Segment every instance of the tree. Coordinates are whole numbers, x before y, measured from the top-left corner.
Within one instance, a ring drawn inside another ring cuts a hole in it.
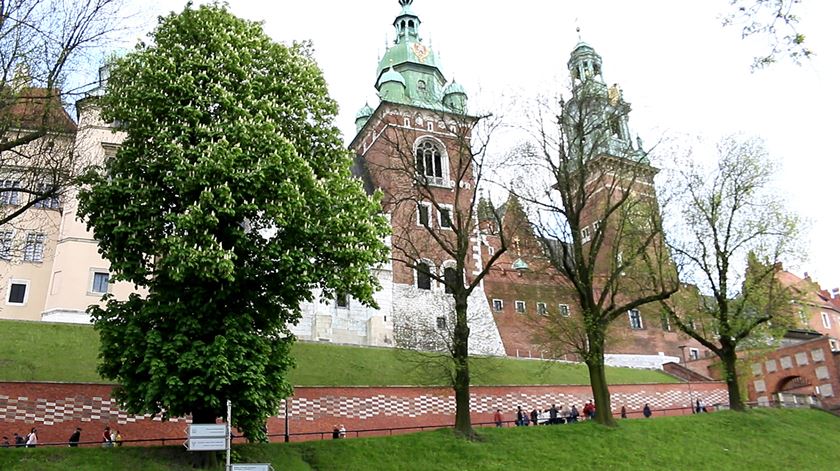
[[[118,20],[118,15],[125,2],[121,0],[10,0],[0,2],[0,113],[0,166],[2,173],[0,180],[0,197],[8,204],[0,212],[0,226],[14,221],[32,207],[58,208],[58,199],[73,182],[84,163],[79,161],[73,143],[75,124],[65,110],[79,94],[67,89],[68,77],[88,60],[87,54],[111,40]]]
[[[383,205],[390,214],[393,228],[392,259],[415,272],[415,290],[404,295],[418,298],[414,304],[425,312],[395,321],[395,335],[400,347],[431,351],[432,355],[426,357],[427,365],[442,366],[454,389],[456,401],[455,432],[469,439],[475,438],[470,415],[470,384],[471,326],[477,322],[476,309],[488,304],[481,288],[484,277],[509,246],[503,231],[499,235],[499,245],[487,259],[475,253],[479,236],[478,217],[480,188],[489,170],[488,143],[501,121],[491,116],[476,117],[467,115],[463,107],[435,111],[435,106],[428,102],[423,119],[444,125],[440,140],[425,140],[423,132],[411,132],[395,127],[387,127],[382,135],[387,145],[389,158],[368,161],[368,167],[377,180],[392,182],[385,190]],[[432,291],[434,283],[443,288],[443,293]],[[491,216],[499,223],[498,213],[491,211]]]
[[[673,230],[669,230],[668,243],[679,268],[681,281],[697,288],[685,289],[671,301],[661,303],[678,327],[717,355],[722,362],[731,409],[739,410],[744,408],[739,386],[736,365],[738,348],[752,338],[765,336],[771,323],[778,327],[790,322],[794,308],[792,291],[780,283],[778,278],[783,258],[795,259],[798,251],[799,219],[785,208],[780,197],[769,187],[775,171],[761,140],[727,137],[716,146],[719,158],[714,168],[708,170],[699,164],[685,163],[677,173],[671,186],[676,197],[671,215]]]
[[[799,65],[802,60],[811,58],[813,52],[805,45],[805,35],[799,32],[797,28],[799,18],[794,11],[803,0],[730,0],[731,8],[730,12],[723,17],[724,26],[737,25],[741,27],[742,38],[755,37],[765,37],[769,45],[769,50],[765,53],[755,57],[752,66],[753,70],[762,68],[774,63],[780,55],[786,56]]]
[[[122,301],[109,296],[106,306],[88,308],[102,340],[100,374],[119,383],[114,395],[133,413],[160,414],[167,417],[191,414],[195,423],[212,423],[223,414],[226,398],[233,402],[233,422],[250,440],[263,438],[262,425],[291,391],[285,375],[292,364],[289,349],[294,339],[287,326],[300,318],[300,302],[313,300],[313,289],[322,288],[328,297],[340,290],[371,306],[378,283],[370,268],[387,260],[384,239],[388,228],[375,198],[366,197],[361,182],[350,175],[351,158],[332,122],[337,111],[321,73],[306,45],[283,46],[272,41],[257,23],[236,18],[218,4],[185,9],[161,18],[149,44],[140,43],[134,52],[114,62],[106,93],[101,99],[103,117],[127,135],[115,156],[85,176],[79,208],[93,232],[116,280],[126,280],[147,291]]]
[[[573,67],[573,86],[569,101],[559,100],[559,108],[545,102],[539,103],[532,110],[531,138],[516,149],[519,164],[527,178],[520,178],[513,189],[529,212],[529,219],[552,269],[562,277],[560,289],[568,290],[576,300],[581,313],[578,320],[555,315],[543,328],[538,340],[553,354],[576,353],[588,366],[593,396],[598,407],[597,422],[607,425],[614,425],[604,363],[605,345],[612,321],[644,306],[667,298],[677,291],[678,285],[665,248],[660,215],[652,184],[655,172],[640,144],[633,148],[627,129],[628,106],[616,85],[608,89],[599,78],[600,72],[591,68],[595,62],[588,60],[583,72]],[[582,45],[573,54],[573,60],[577,54],[591,54]]]

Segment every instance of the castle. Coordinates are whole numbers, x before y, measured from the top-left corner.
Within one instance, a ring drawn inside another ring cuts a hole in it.
[[[376,106],[364,105],[356,115],[356,134],[349,146],[355,155],[354,172],[371,192],[379,188],[387,195],[382,205],[392,224],[392,235],[386,241],[394,253],[393,261],[375,269],[382,288],[375,296],[379,309],[367,307],[344,294],[328,300],[315,292],[316,302],[303,304],[301,321],[290,328],[298,339],[393,348],[405,341],[405,332],[421,331],[424,338],[451,328],[449,297],[444,281],[461,269],[466,282],[473,280],[499,248],[498,228],[525,216],[514,197],[495,213],[504,217],[494,222],[479,211],[468,249],[467,266],[461,266],[439,246],[428,243],[431,233],[447,239],[465,206],[480,202],[474,173],[459,162],[470,142],[469,124],[478,118],[469,116],[468,93],[458,82],[447,80],[436,51],[422,40],[420,18],[413,10],[412,0],[399,0],[400,9],[393,23],[395,38],[379,61],[374,82],[380,101]],[[109,263],[98,255],[96,241],[77,218],[75,191],[71,187],[57,203],[30,208],[15,229],[0,231],[5,250],[0,257],[4,282],[0,285],[5,300],[0,318],[81,323],[91,322],[84,310],[107,292],[122,299],[134,290],[129,284],[109,282]],[[563,287],[564,280],[555,273],[535,269],[540,263],[532,232],[524,231],[516,237],[473,291],[469,298],[470,345],[472,353],[540,358],[546,354],[534,341],[533,317],[557,313],[564,318],[579,315],[576,302]],[[708,355],[704,347],[676,331],[654,305],[628,311],[626,317],[615,320],[616,334],[607,346],[607,364],[657,368],[668,362],[678,362],[685,356],[698,360]],[[107,83],[106,70],[102,70],[99,86],[77,103],[78,125],[62,115],[71,124],[62,136],[79,150],[82,162],[99,162],[116,152],[123,137],[98,116],[97,101]],[[567,64],[572,80],[592,79],[612,101],[630,112],[618,86],[606,86],[601,55],[582,41],[573,48]],[[610,143],[603,151],[614,159],[643,155],[643,148],[632,139],[627,112],[611,123]],[[406,241],[422,241],[408,259],[404,260]],[[419,175],[424,183],[425,199],[417,197],[418,188],[411,180]],[[14,206],[16,197],[5,190],[0,203]],[[651,185],[656,169],[647,164],[645,185]],[[410,161],[410,176],[397,172]],[[591,220],[585,230],[599,221]]]

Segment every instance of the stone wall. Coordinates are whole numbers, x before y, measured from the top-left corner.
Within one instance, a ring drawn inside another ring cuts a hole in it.
[[[0,435],[24,434],[34,427],[38,427],[40,443],[64,442],[76,427],[82,427],[82,441],[98,441],[105,426],[120,430],[125,439],[158,439],[153,444],[160,445],[160,438],[170,438],[170,446],[185,436],[185,427],[190,421],[185,418],[163,421],[146,416],[126,414],[110,396],[112,385],[94,384],[0,382]],[[304,436],[293,436],[294,440],[322,438],[320,432],[328,432],[337,424],[343,424],[353,437],[358,430],[448,425],[454,422],[455,402],[453,392],[447,388],[394,387],[299,387],[289,402],[289,430],[291,434],[311,433]],[[514,420],[516,407],[546,409],[553,404],[577,404],[579,408],[592,396],[589,386],[577,385],[517,386],[472,387],[471,403],[474,422],[491,422],[493,411],[501,409],[506,420]],[[613,412],[617,414],[623,404],[632,417],[639,414],[645,403],[649,403],[656,415],[686,413],[689,402],[699,398],[709,405],[726,402],[725,384],[708,383],[616,385],[610,386]],[[268,431],[276,442],[284,432],[285,403],[268,422]]]

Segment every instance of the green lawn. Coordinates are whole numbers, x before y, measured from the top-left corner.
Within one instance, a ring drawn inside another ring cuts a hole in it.
[[[0,380],[31,381],[103,382],[96,372],[99,337],[91,326],[12,321],[1,320],[0,325]],[[352,347],[300,342],[293,349],[298,367],[292,371],[290,380],[296,386],[411,385],[433,385],[446,384],[441,377],[418,365],[422,363],[420,354],[390,349]],[[588,373],[584,365],[503,358],[480,358],[472,361],[473,384],[478,385],[584,384],[588,384]],[[612,384],[635,383],[678,382],[675,378],[658,371],[611,367],[606,375]]]
[[[236,462],[271,462],[276,470],[324,471],[335,470],[542,470],[546,469],[599,470],[835,470],[840,462],[840,419],[827,413],[813,410],[762,410],[746,413],[724,412],[687,416],[624,420],[617,429],[609,429],[589,423],[545,427],[491,428],[480,429],[482,441],[470,443],[454,438],[450,429],[397,436],[285,444],[235,446]],[[110,449],[45,448],[0,450],[0,469],[11,471],[84,469],[89,471],[150,470],[189,470],[189,453],[178,447],[140,449],[127,447]]]

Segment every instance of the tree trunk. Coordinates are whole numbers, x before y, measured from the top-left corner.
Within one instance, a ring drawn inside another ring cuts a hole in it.
[[[216,451],[191,451],[193,466],[195,468],[208,469],[218,467],[218,456]],[[217,414],[212,411],[206,410],[192,412],[192,424],[216,424]]]
[[[735,350],[724,347],[720,355],[724,369],[724,374],[727,386],[729,403],[730,410],[744,411],[745,407],[741,396],[739,380],[736,369],[737,356]]]
[[[596,408],[595,421],[603,425],[610,426],[616,426],[616,422],[612,414],[610,396],[608,385],[605,374],[604,355],[604,344],[603,339],[593,339],[591,335],[589,339],[590,351],[586,359],[586,363],[589,371],[591,387]]]
[[[470,383],[468,343],[469,339],[469,328],[467,322],[467,299],[460,300],[456,298],[455,302],[456,318],[456,323],[453,334],[453,359],[455,367],[455,376],[453,385],[455,392],[456,405],[455,432],[464,437],[470,439],[474,438],[474,432],[471,425],[470,408]]]

